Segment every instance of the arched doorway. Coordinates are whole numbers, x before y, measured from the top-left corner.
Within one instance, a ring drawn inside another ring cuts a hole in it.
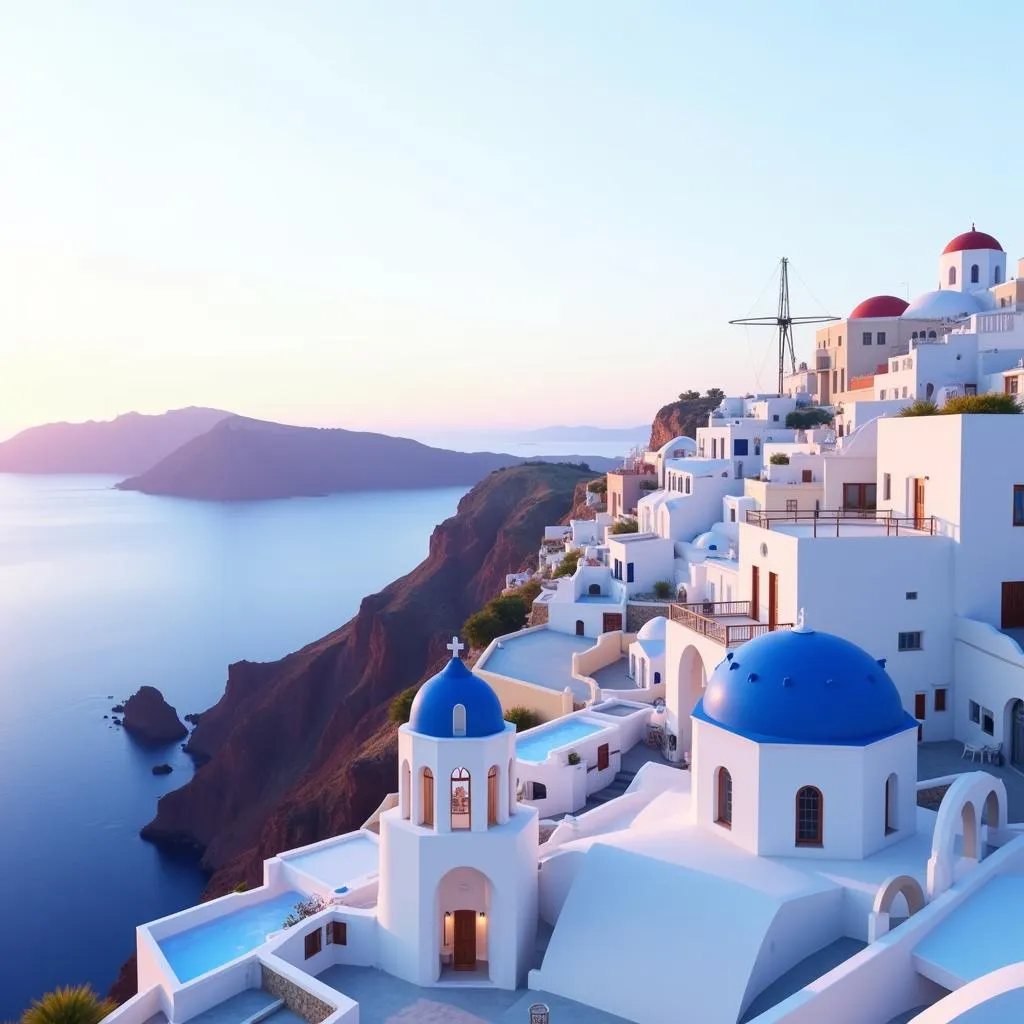
[[[492,886],[487,876],[474,868],[458,867],[447,872],[438,883],[435,905],[438,923],[438,978],[451,971],[463,978],[472,973],[484,979],[490,978],[488,936],[491,925]]]
[[[977,828],[977,820],[973,803],[967,802],[961,809],[962,843],[961,855],[966,858],[979,859]]]
[[[697,702],[701,699],[706,682],[706,674],[702,658],[695,647],[689,645],[683,653],[676,678],[669,686],[672,692],[666,694],[669,711],[675,713],[677,736],[677,747],[683,754],[691,751],[692,731],[691,714]]]
[[[1024,700],[1017,699],[1011,702],[1008,715],[1009,750],[1010,764],[1024,771]]]

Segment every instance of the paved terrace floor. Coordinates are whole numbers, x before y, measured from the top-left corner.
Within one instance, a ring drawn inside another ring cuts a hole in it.
[[[572,677],[572,654],[590,649],[596,643],[593,638],[579,637],[544,628],[534,632],[502,640],[500,649],[497,645],[484,663],[477,666],[481,669],[528,682],[561,692],[569,686],[577,702],[590,700],[590,687]]]
[[[628,657],[621,657],[610,665],[590,674],[601,689],[623,690],[638,689],[635,681],[628,676]]]
[[[918,746],[918,779],[927,779],[980,770],[987,772],[1001,779],[1006,787],[1008,802],[1008,818],[1010,822],[1024,822],[1024,774],[1006,765],[1000,766],[989,763],[973,762],[962,757],[963,743],[958,741],[921,742]]]
[[[392,977],[373,968],[338,965],[327,968],[318,976],[320,981],[360,1003],[360,1019],[375,1024],[524,1024],[529,1020],[528,1007],[536,1002],[543,1002],[550,1008],[552,1024],[627,1024],[624,1019],[548,993],[522,990],[513,991],[464,985],[422,988]]]

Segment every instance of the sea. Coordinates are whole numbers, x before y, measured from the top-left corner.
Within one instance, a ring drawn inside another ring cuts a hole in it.
[[[210,707],[222,694],[228,665],[235,660],[275,660],[334,629],[356,614],[361,599],[409,571],[426,556],[433,526],[454,513],[465,488],[353,494],[249,503],[201,502],[116,491],[116,477],[0,475],[0,922],[0,1020],[15,1020],[33,999],[59,985],[85,983],[104,993],[133,949],[135,926],[197,903],[207,880],[190,858],[168,854],[139,839],[138,830],[153,817],[158,797],[188,781],[194,766],[177,744],[154,750],[142,748],[111,722],[112,706],[144,684],[157,685],[181,716]],[[464,435],[422,440],[458,449],[506,451],[519,455],[622,455],[629,446],[621,442],[477,443]],[[173,766],[170,775],[154,776],[150,769],[161,762]]]

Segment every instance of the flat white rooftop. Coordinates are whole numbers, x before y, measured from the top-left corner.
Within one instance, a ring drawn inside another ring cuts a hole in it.
[[[285,862],[333,889],[352,884],[378,872],[379,862],[379,845],[366,836],[357,834],[351,837],[342,837],[317,844],[307,852],[283,855]]]
[[[572,677],[572,655],[594,647],[594,639],[567,634],[544,628],[533,632],[505,638],[493,649],[488,657],[477,664],[478,668],[561,692],[570,687],[576,701],[581,702],[590,698],[590,687]]]

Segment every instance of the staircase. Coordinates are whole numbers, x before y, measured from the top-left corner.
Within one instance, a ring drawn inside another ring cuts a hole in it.
[[[636,776],[636,771],[620,770],[609,785],[594,793],[588,798],[585,808],[587,810],[600,806],[611,800],[623,795],[630,784]]]

